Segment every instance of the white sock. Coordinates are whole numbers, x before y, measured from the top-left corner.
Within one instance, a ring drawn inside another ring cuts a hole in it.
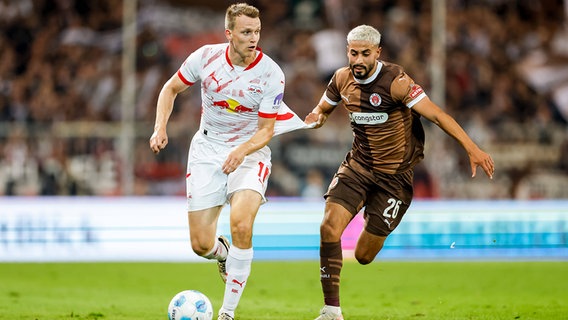
[[[340,307],[325,305],[327,306],[325,306],[327,310],[329,310],[338,315],[341,314],[341,309]]]
[[[233,317],[251,271],[251,267],[253,256],[253,248],[245,249],[236,248],[234,245],[230,247],[226,262],[227,272],[227,283],[226,281],[223,303],[219,313],[226,313]]]
[[[210,260],[214,259],[219,261],[223,261],[227,259],[228,253],[224,245],[217,239],[216,240],[212,249],[206,254],[203,257]]]

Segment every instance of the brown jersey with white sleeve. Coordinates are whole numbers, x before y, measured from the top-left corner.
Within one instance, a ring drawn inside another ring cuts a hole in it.
[[[367,79],[361,80],[354,78],[348,66],[338,69],[330,81],[324,94],[324,99],[334,107],[342,101],[349,114],[354,135],[354,139],[351,151],[351,158],[370,170],[388,174],[401,173],[411,169],[423,158],[424,140],[424,133],[420,119],[420,115],[413,111],[411,107],[426,96],[422,88],[418,85],[406,74],[401,66],[379,60],[375,73]]]

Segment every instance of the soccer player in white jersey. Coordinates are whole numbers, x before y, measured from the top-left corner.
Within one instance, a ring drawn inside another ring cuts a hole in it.
[[[158,98],[154,131],[150,139],[150,147],[156,154],[168,144],[166,129],[176,95],[201,80],[202,112],[199,129],[193,137],[189,151],[186,180],[188,215],[191,245],[194,252],[201,257],[218,260],[219,270],[225,283],[225,293],[218,319],[227,320],[234,319],[236,309],[250,274],[253,256],[252,239],[253,224],[260,205],[266,201],[264,196],[271,167],[271,152],[267,145],[275,133],[275,124],[293,118],[305,125],[289,108],[282,114],[285,77],[279,66],[258,48],[261,25],[258,8],[239,2],[228,7],[225,18],[225,33],[228,43],[206,45],[191,53],[177,72],[164,84]],[[230,225],[232,241],[232,246],[225,237],[216,235],[218,218],[225,203],[230,203]]]

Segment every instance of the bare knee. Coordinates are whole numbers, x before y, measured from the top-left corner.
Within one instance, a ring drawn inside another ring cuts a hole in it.
[[[367,256],[358,256],[356,255],[355,257],[359,264],[364,265],[366,265],[374,261],[374,255],[373,257]]]
[[[205,256],[211,252],[215,244],[216,238],[217,221],[222,207],[220,206],[197,211],[192,211],[188,212],[190,243],[193,252],[200,256]]]
[[[336,239],[340,238],[340,235],[336,227],[335,227],[328,221],[325,220],[321,223],[320,228],[320,232],[321,236],[324,241],[328,242],[336,241]]]
[[[377,236],[370,233],[364,230],[361,234],[359,238],[356,246],[354,255],[356,259],[360,264],[364,265],[368,264],[372,262],[383,247],[386,236]]]
[[[194,253],[195,253],[199,256],[204,256],[208,254],[211,250],[213,248],[213,244],[209,244],[204,242],[205,241],[200,241],[197,239],[192,239],[191,244],[192,249]]]
[[[352,220],[353,216],[349,211],[339,204],[332,202],[326,202],[326,207],[324,215],[322,222],[320,226],[320,231],[321,241],[326,242],[335,242],[340,241],[343,232],[351,220]]]
[[[190,237],[191,247],[194,253],[195,253],[199,256],[205,256],[210,253],[214,246],[216,240],[214,236],[207,233],[199,232],[197,231],[193,233],[190,233]]]
[[[330,219],[326,217],[323,220],[320,226],[320,233],[322,241],[327,242],[333,242],[340,241],[343,232],[345,228],[341,223],[335,222]]]

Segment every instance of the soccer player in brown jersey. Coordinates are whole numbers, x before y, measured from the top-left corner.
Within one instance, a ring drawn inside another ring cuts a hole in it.
[[[398,225],[410,205],[413,195],[413,168],[423,157],[424,133],[420,120],[421,116],[434,123],[449,135],[458,141],[468,154],[474,178],[477,167],[481,167],[489,178],[493,177],[494,163],[491,157],[477,146],[455,120],[430,100],[423,90],[399,65],[379,60],[381,35],[374,27],[360,24],[347,34],[347,52],[349,66],[338,69],[334,74],[318,104],[308,116],[306,122],[316,121],[316,128],[321,127],[331,112],[341,103],[347,109],[354,136],[352,147],[333,178],[325,195],[325,212],[320,228],[320,277],[325,304],[316,320],[343,320],[340,304],[340,273],[343,261],[341,243],[341,235],[353,217],[364,207],[365,226],[358,239],[354,254],[358,262],[363,265],[371,263],[383,246],[385,239]]]

